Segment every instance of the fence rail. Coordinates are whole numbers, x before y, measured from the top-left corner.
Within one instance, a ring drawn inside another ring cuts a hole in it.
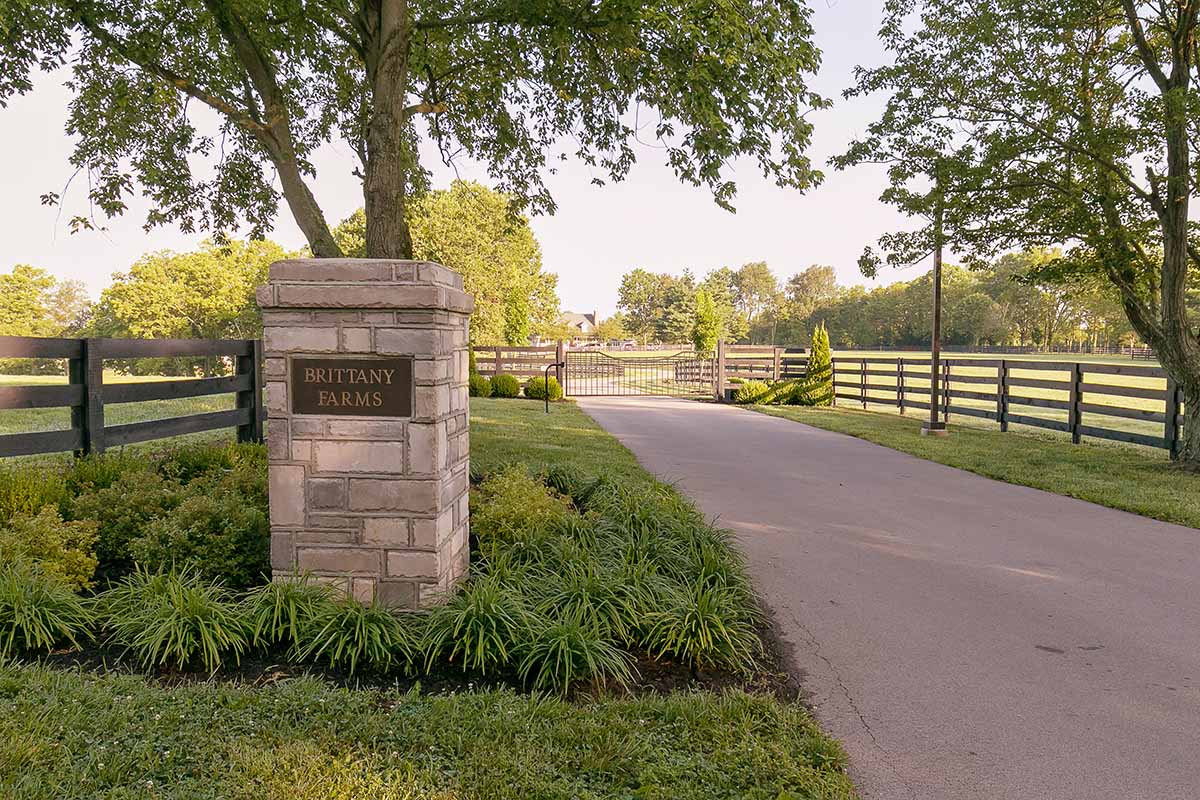
[[[1183,399],[1182,393],[1162,368],[1142,365],[1000,359],[941,359],[938,398],[930,398],[931,358],[837,356],[833,360],[834,395],[837,400],[896,407],[901,414],[912,408],[928,410],[935,401],[947,420],[955,414],[995,421],[1005,432],[1011,423],[1068,433],[1076,444],[1085,436],[1167,449],[1173,459],[1178,457],[1181,435]]]
[[[489,377],[504,373],[520,378],[539,377],[544,375],[546,367],[563,360],[562,356],[564,344],[560,342],[556,345],[516,346],[477,346],[473,348],[478,372]]]
[[[770,381],[786,380],[803,377],[807,368],[807,357],[803,348],[789,348],[765,345],[723,345],[724,376],[726,380],[732,379]]]
[[[60,339],[25,337],[0,337],[0,358],[66,359],[68,384],[60,385],[0,386],[0,409],[70,408],[71,422],[69,429],[0,435],[0,457],[71,451],[81,454],[100,453],[109,447],[222,428],[235,427],[239,441],[262,441],[264,410],[263,399],[262,344],[260,340],[136,339]],[[229,357],[233,362],[234,374],[226,377],[169,380],[143,383],[104,383],[103,367],[105,360],[181,356]],[[191,397],[235,393],[235,409],[115,425],[105,425],[104,405]]]

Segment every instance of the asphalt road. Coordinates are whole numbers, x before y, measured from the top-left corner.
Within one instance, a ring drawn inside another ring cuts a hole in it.
[[[955,470],[849,437],[733,407],[657,398],[588,398],[579,405],[634,452],[645,467],[678,487],[738,536],[760,592],[775,614],[806,682],[817,717],[849,750],[852,774],[864,799],[1189,800],[1200,797],[1200,532]]]

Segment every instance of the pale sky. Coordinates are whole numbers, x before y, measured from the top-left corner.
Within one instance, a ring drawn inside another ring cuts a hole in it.
[[[823,53],[823,66],[812,87],[835,102],[834,108],[811,115],[815,130],[810,156],[827,174],[824,183],[806,194],[777,188],[759,175],[752,164],[734,165],[738,191],[736,215],[718,208],[704,189],[681,185],[664,163],[661,150],[640,147],[637,164],[625,182],[594,187],[587,167],[568,161],[547,182],[559,205],[556,215],[531,220],[543,252],[545,268],[559,275],[559,293],[564,310],[614,312],[620,275],[635,267],[676,273],[687,267],[700,275],[714,268],[764,259],[781,280],[813,263],[833,264],[842,284],[863,283],[855,262],[863,247],[888,230],[904,226],[906,220],[877,199],[884,184],[883,171],[869,166],[837,173],[824,164],[876,116],[883,99],[844,101],[840,92],[851,84],[855,64],[878,65],[885,57],[876,35],[881,15],[882,0],[812,0],[817,42]],[[40,195],[61,191],[72,173],[68,160],[73,144],[64,129],[69,94],[62,84],[66,72],[38,76],[34,91],[0,110],[0,272],[22,262],[42,267],[63,278],[81,279],[96,297],[114,271],[124,270],[144,252],[160,249],[187,250],[204,236],[186,235],[171,227],[143,232],[146,204],[133,197],[126,215],[107,222],[108,231],[71,234],[65,222],[86,207],[86,185],[79,179],[66,194],[65,210],[40,205]],[[361,189],[350,173],[355,161],[347,146],[338,141],[317,153],[314,192],[332,224],[361,206]],[[283,202],[272,239],[298,249],[304,242]],[[454,175],[428,158],[437,187],[446,185]],[[483,171],[465,163],[458,168],[461,176],[488,182]],[[917,269],[883,273],[882,282],[911,278]]]

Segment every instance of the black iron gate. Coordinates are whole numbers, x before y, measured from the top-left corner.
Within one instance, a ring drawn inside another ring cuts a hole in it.
[[[715,359],[698,357],[688,352],[663,353],[657,352],[613,353],[601,351],[567,351],[564,375],[565,393],[571,396],[635,396],[654,395],[688,397],[712,397],[714,391]]]

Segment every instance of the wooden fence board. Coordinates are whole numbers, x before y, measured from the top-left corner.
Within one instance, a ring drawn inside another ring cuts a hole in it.
[[[11,434],[0,436],[0,457],[8,457],[77,450],[82,448],[82,431],[76,428],[64,430]]]
[[[39,408],[70,406],[79,406],[83,401],[83,386],[68,384],[66,385],[46,385],[0,386],[0,409]]]
[[[232,410],[212,412],[111,426],[105,428],[106,441],[111,445],[120,445],[229,427],[235,427],[251,422],[250,409],[234,409]]]

